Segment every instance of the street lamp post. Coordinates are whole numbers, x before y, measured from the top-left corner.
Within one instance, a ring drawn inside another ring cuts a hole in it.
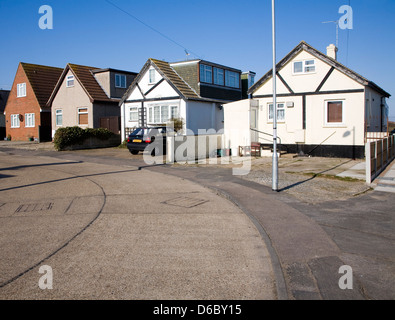
[[[273,148],[272,171],[272,191],[278,191],[278,166],[277,143],[277,119],[276,86],[276,49],[275,26],[275,0],[272,0],[272,30],[273,52],[273,92]]]

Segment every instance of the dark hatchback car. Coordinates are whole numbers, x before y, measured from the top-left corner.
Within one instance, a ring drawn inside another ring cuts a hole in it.
[[[140,128],[135,129],[129,136],[127,142],[127,147],[132,154],[136,155],[140,152],[146,151],[150,152],[153,156],[162,154],[166,154],[166,137],[169,132],[173,132],[172,128],[161,126],[160,127]]]

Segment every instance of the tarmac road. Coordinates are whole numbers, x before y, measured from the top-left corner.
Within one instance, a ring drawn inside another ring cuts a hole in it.
[[[135,166],[122,166],[70,160],[12,152],[0,152],[0,299],[112,299],[143,300],[202,299],[217,300],[250,299],[269,300],[278,299],[270,255],[257,229],[247,216],[234,204],[197,184],[183,179],[145,170],[140,170]],[[39,286],[40,278],[44,275],[39,272],[42,265],[51,267],[53,274],[53,290],[42,290]]]
[[[364,300],[368,299],[387,300],[395,300],[395,210],[395,198],[392,194],[374,191],[343,201],[329,201],[314,205],[309,205],[296,200],[284,193],[273,193],[268,187],[233,176],[230,169],[215,167],[183,166],[146,166],[141,157],[132,157],[124,150],[109,149],[59,153],[44,151],[4,150],[25,157],[47,156],[60,162],[73,161],[91,165],[98,164],[120,169],[131,166],[143,174],[150,173],[160,174],[165,185],[174,178],[181,179],[182,183],[193,182],[195,187],[204,187],[205,192],[211,191],[236,205],[254,225],[253,232],[259,232],[261,241],[259,250],[270,256],[271,276],[261,283],[271,283],[274,294],[267,299],[321,299],[328,300],[351,299]],[[352,268],[353,289],[339,289],[340,274],[339,268],[346,265]],[[168,298],[174,297],[189,298],[184,294],[179,296],[166,294],[161,297]],[[227,299],[224,292],[215,298]],[[86,230],[93,230],[94,224]],[[95,183],[101,182],[94,178]],[[242,297],[236,295],[236,300]]]

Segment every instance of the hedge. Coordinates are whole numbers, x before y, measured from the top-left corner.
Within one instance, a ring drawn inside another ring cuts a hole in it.
[[[93,137],[97,138],[101,140],[106,140],[115,135],[107,129],[103,128],[92,129],[92,128],[83,129],[77,126],[73,126],[75,127],[71,127],[59,128],[55,133],[54,140],[53,140],[56,150],[60,151],[67,147],[72,145],[81,144],[88,138]]]

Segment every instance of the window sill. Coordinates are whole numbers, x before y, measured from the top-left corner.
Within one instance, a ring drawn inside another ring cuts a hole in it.
[[[347,125],[343,124],[339,124],[341,123],[337,124],[324,124],[323,128],[324,127],[325,128],[347,128]]]

